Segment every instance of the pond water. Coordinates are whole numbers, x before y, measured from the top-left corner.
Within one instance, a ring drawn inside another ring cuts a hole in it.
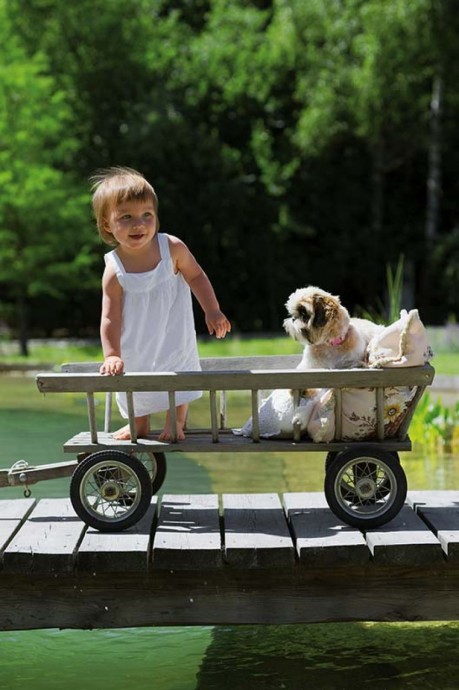
[[[459,686],[459,662],[456,651],[459,640],[459,622],[398,624],[360,623],[277,626],[241,626],[145,628],[89,631],[51,630],[0,632],[0,688],[15,690],[28,685],[36,689],[96,690],[126,688],[172,690],[259,690],[297,690],[413,689],[457,690]],[[324,454],[238,455],[220,454],[169,456],[167,479],[163,487],[163,492],[242,492],[322,490]],[[23,458],[34,464],[63,460],[62,443],[75,433],[87,427],[85,404],[77,397],[49,396],[43,398],[37,394],[32,381],[0,378],[0,467],[9,467],[13,461]],[[444,454],[429,454],[419,448],[401,455],[410,489],[449,489],[459,487],[459,458]],[[32,487],[34,496],[68,496],[68,483],[66,479],[43,482]],[[21,497],[19,489],[2,489],[0,498]]]

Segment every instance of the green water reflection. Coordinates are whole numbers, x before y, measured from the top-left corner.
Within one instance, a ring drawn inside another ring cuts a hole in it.
[[[368,688],[382,690],[397,688],[455,690],[459,687],[459,663],[456,652],[459,636],[459,623],[379,624],[320,624],[319,625],[165,628],[84,631],[58,630],[0,632],[0,689],[13,690],[29,686],[35,689],[97,690],[126,688],[172,690],[250,689],[277,690],[331,690]],[[195,456],[169,455],[168,475],[163,488],[164,492],[222,492],[305,491],[322,490],[324,455],[320,453],[296,454],[215,454]],[[76,396],[39,396],[31,379],[0,379],[0,467],[9,467],[13,461],[23,458],[34,464],[63,460],[65,456],[61,449],[64,441],[87,426],[85,404]],[[421,447],[402,455],[410,489],[449,489],[459,487],[459,459],[450,455],[425,452]],[[68,496],[68,479],[47,481],[32,487],[34,496]],[[0,498],[21,497],[19,489],[3,489]],[[241,406],[240,418],[233,423],[244,423],[248,408]]]
[[[82,631],[41,631],[0,634],[0,683],[6,690],[19,690],[28,686],[41,690],[98,690],[102,689],[120,690],[130,687],[164,690],[242,690],[257,688],[265,690],[352,690],[368,688],[372,690],[457,690],[459,683],[459,661],[456,654],[459,630],[457,623],[355,624],[325,624],[306,626],[270,626],[168,628]]]

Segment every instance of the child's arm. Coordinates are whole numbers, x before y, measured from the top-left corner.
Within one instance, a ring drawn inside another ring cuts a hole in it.
[[[200,305],[204,312],[209,334],[215,334],[217,338],[223,338],[231,329],[231,324],[221,310],[213,288],[207,276],[187,247],[182,241],[175,237],[169,235],[171,254],[174,264],[174,272],[180,271]]]
[[[111,266],[107,266],[104,272],[102,283],[103,296],[102,299],[102,309],[100,333],[104,357],[104,362],[100,369],[100,373],[112,375],[123,373],[124,364],[121,358],[121,347],[120,349],[121,329],[122,289],[117,279],[115,272]]]

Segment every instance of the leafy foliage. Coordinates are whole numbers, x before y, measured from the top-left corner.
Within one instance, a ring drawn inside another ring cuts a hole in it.
[[[450,452],[456,451],[459,447],[459,401],[451,406],[444,405],[440,399],[434,402],[429,394],[425,393],[418,404],[410,426],[410,435],[413,441],[435,449]]]
[[[26,304],[29,299],[41,294],[50,294],[58,298],[67,290],[78,285],[85,268],[91,266],[93,260],[89,245],[75,241],[79,223],[86,213],[83,209],[87,206],[88,198],[78,186],[73,176],[59,167],[69,161],[77,149],[77,139],[68,135],[67,128],[71,122],[71,115],[63,93],[48,72],[46,55],[37,51],[32,58],[27,57],[21,44],[11,31],[4,10],[0,22],[0,227],[0,283],[6,284],[7,293],[18,305],[18,319],[25,329]]]
[[[137,167],[152,181],[159,195],[161,228],[184,239],[208,273],[236,331],[281,331],[285,302],[291,291],[305,284],[315,284],[339,294],[350,310],[361,304],[368,309],[386,301],[386,268],[404,254],[406,267],[415,268],[410,297],[431,322],[441,323],[450,313],[459,314],[459,298],[454,287],[456,253],[452,230],[457,224],[458,109],[459,19],[451,0],[330,0],[260,0],[248,3],[243,0],[79,0],[78,4],[49,0],[0,0],[2,76],[0,91],[0,282],[7,308],[20,294],[32,304],[31,330],[97,331],[101,252],[90,216],[87,177],[97,168],[116,164]],[[438,246],[433,252],[425,237],[427,161],[432,134],[429,124],[432,83],[441,74],[444,84],[441,160],[443,174]],[[69,308],[50,309],[51,300],[64,295]]]

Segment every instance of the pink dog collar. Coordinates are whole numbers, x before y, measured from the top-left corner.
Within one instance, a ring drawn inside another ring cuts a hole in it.
[[[333,346],[334,347],[340,346],[346,339],[347,335],[347,331],[346,334],[343,336],[339,336],[329,341],[329,345]]]

